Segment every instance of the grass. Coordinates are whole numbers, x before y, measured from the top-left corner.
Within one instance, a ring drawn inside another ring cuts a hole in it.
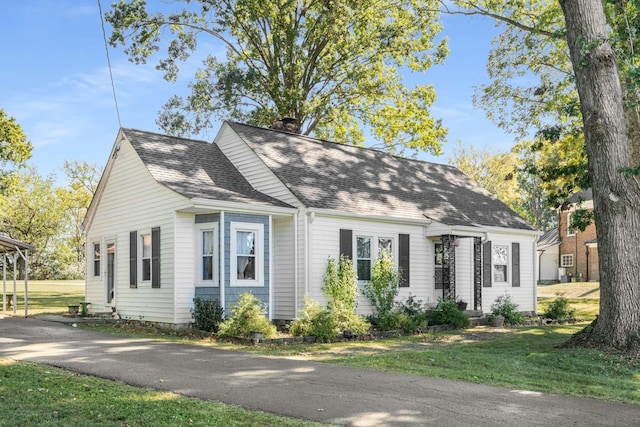
[[[2,411],[1,425],[14,426],[44,425],[53,426],[87,425],[96,426],[146,426],[165,425],[214,426],[263,426],[268,425],[309,427],[323,425],[305,421],[281,417],[258,411],[248,411],[236,406],[185,398],[172,393],[135,388],[121,383],[81,375],[60,369],[29,363],[0,359],[0,407]]]
[[[460,380],[515,389],[593,398],[640,405],[640,361],[617,354],[610,354],[595,350],[558,348],[558,345],[583,328],[585,324],[499,329],[482,327],[461,331],[430,334],[368,342],[322,344],[313,346],[286,346],[267,348],[248,348],[247,351],[282,357],[293,357],[385,371],[401,372],[412,375]]]
[[[573,282],[571,283],[563,283],[538,287],[537,296],[538,294],[538,313],[543,313],[547,310],[548,304],[559,296],[563,296],[568,299],[570,304],[576,311],[576,317],[587,321],[591,321],[595,318],[599,311],[599,300],[600,294],[599,283],[595,282]]]
[[[43,281],[29,280],[28,285],[28,311],[29,315],[53,314],[63,314],[68,312],[68,305],[77,304],[84,301],[84,281]],[[24,314],[24,279],[17,281],[17,301],[16,310],[18,314]],[[6,288],[7,294],[13,294],[13,280],[7,279]],[[2,297],[0,293],[0,310],[2,307]],[[12,313],[14,308],[10,308],[7,312]],[[16,300],[14,296],[14,304]]]

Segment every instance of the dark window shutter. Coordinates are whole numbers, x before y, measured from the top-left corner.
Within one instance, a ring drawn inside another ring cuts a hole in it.
[[[520,256],[519,252],[520,248],[520,243],[512,243],[512,287],[520,287]]]
[[[346,258],[351,259],[353,258],[353,251],[352,230],[346,229],[340,229],[340,255]]]
[[[492,246],[491,245],[491,241],[488,241],[483,244],[482,267],[483,287],[491,287],[492,285],[491,250]]]
[[[160,288],[160,228],[156,227],[151,230],[152,248],[151,246],[152,254],[152,258],[151,262],[152,266],[152,288]]]
[[[136,231],[132,231],[130,234],[130,267],[129,265],[130,271],[130,288],[137,288],[137,242],[138,236]]]
[[[410,287],[410,280],[409,282],[410,275],[410,240],[408,234],[399,234],[399,249],[398,264],[401,270],[401,278],[400,287]]]

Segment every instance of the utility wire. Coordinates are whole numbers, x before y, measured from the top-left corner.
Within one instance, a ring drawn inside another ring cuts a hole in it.
[[[119,109],[116,95],[116,91],[114,81],[111,64],[106,34],[104,22],[102,9],[100,0],[97,0],[101,21],[102,30],[105,49],[109,72],[113,95],[115,106],[119,127],[122,128]]]

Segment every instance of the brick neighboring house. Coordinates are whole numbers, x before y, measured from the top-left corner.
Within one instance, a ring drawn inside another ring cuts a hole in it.
[[[593,210],[593,198],[591,188],[575,194],[568,199],[564,210],[558,209],[558,226],[547,231],[537,242],[537,249],[539,260],[539,278],[540,282],[553,281],[567,282],[571,280],[576,281],[599,281],[598,249],[596,235],[596,228],[593,222],[583,231],[569,227],[571,216],[576,210],[581,209]]]
[[[577,277],[576,281],[599,281],[598,247],[597,244],[595,223],[590,224],[584,231],[570,228],[571,215],[578,209],[582,209],[593,210],[593,197],[591,189],[576,193],[567,200],[568,209],[559,211],[558,226],[560,240],[559,249],[559,267],[565,269],[567,281],[569,277]]]

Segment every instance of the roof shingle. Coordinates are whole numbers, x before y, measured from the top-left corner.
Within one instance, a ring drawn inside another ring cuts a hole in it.
[[[246,203],[269,206],[291,207],[285,203],[255,190],[246,180],[221,151],[217,145],[206,142],[164,135],[133,129],[123,129],[124,134],[131,143],[148,170],[157,182],[188,198],[204,198],[216,200]]]
[[[339,144],[290,133],[235,123],[228,124],[253,150],[285,185],[308,207],[350,212],[358,214],[421,219],[426,217],[448,225],[492,226],[528,230],[533,230],[532,226],[492,195],[455,167],[399,157],[375,150]]]

